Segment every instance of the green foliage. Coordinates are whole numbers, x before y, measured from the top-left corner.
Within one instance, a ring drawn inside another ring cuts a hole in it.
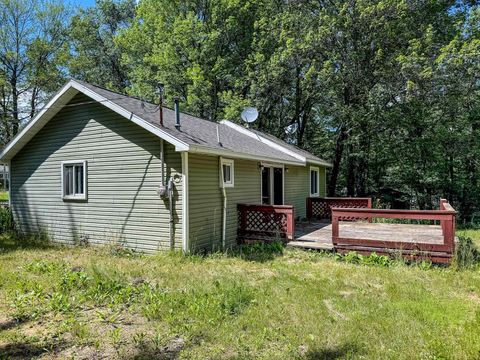
[[[385,267],[389,267],[402,265],[406,265],[405,261],[400,255],[398,258],[385,255],[379,255],[375,252],[373,252],[368,255],[363,255],[359,254],[355,251],[351,251],[343,255],[338,253],[334,254],[336,260],[345,262],[350,264],[354,264]],[[431,261],[425,260],[416,261],[410,262],[411,265],[423,270],[428,270],[432,268],[432,264]]]
[[[8,192],[0,192],[0,201],[8,201],[9,197],[8,199]]]
[[[68,10],[62,2],[54,0],[39,1],[27,0],[0,0],[0,7],[0,144],[4,144],[14,137],[26,119],[32,119],[42,105],[52,92],[57,90],[65,79],[66,61],[68,56],[67,29]]]
[[[15,226],[15,225],[12,213],[10,208],[8,207],[0,207],[0,233],[1,233],[9,231],[14,230]]]
[[[480,262],[480,251],[471,238],[465,237],[459,237],[458,241],[456,244],[455,254],[454,261],[454,265],[459,268],[478,267]]]
[[[347,263],[353,264],[372,265],[376,265],[384,267],[389,267],[396,263],[396,261],[387,256],[383,255],[379,255],[374,252],[369,255],[365,256],[358,253],[354,251],[350,251],[344,255],[338,254],[338,252],[335,256],[337,260],[343,261]]]
[[[195,114],[214,120],[226,118],[239,122],[239,113],[245,105],[255,105],[261,114],[254,126],[297,144],[333,162],[334,166],[330,173],[329,194],[376,195],[391,206],[398,202],[420,208],[433,208],[441,197],[448,197],[467,222],[478,210],[480,169],[476,160],[479,156],[479,85],[476,77],[479,61],[479,8],[476,3],[461,7],[455,0],[435,1],[333,1],[329,2],[229,1],[205,2],[185,1],[181,6],[165,0],[147,0],[141,2],[131,25],[117,37],[117,43],[123,50],[123,63],[128,69],[131,94],[155,100],[155,89],[159,81],[165,84],[167,103],[175,96],[183,97],[185,109]],[[286,135],[283,127],[295,123],[299,130],[293,135]]]
[[[111,0],[99,0],[94,7],[80,9],[71,20],[69,31],[71,50],[68,66],[70,75],[80,80],[100,85],[113,90],[124,91],[128,84],[127,67],[121,63],[122,50],[115,42],[115,38],[121,30],[126,28],[130,25],[135,13],[136,1],[130,0],[115,1]]]

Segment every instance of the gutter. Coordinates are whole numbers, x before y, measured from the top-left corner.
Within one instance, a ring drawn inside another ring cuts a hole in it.
[[[306,162],[291,160],[284,160],[276,158],[272,158],[264,156],[254,156],[250,154],[247,154],[230,150],[225,150],[213,149],[208,147],[196,145],[190,145],[188,151],[188,152],[193,153],[209,155],[223,156],[229,158],[250,160],[257,161],[263,161],[265,162],[282,164],[300,166],[305,166],[308,164]]]
[[[226,246],[226,229],[227,207],[227,194],[226,189],[224,185],[223,178],[224,180],[224,175],[222,163],[222,157],[219,157],[219,166],[221,170],[220,173],[221,178],[220,180],[222,191],[223,208],[222,215],[222,251],[224,251]]]

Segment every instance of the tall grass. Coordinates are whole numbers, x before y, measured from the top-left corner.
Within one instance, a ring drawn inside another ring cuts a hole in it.
[[[456,244],[454,261],[454,265],[459,268],[467,268],[478,267],[480,262],[480,251],[471,238],[467,237],[460,236],[457,244]]]
[[[11,210],[9,207],[0,207],[0,233],[6,232],[9,231],[14,230],[14,222]]]

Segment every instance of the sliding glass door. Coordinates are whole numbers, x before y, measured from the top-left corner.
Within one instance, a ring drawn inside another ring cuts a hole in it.
[[[269,205],[283,205],[283,196],[284,176],[282,167],[268,166],[262,166],[262,203]]]

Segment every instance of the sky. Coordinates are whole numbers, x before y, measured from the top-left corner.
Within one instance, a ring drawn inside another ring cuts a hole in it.
[[[94,5],[95,4],[95,0],[76,0],[71,2],[73,3],[71,4],[78,5],[84,7],[89,7]]]

